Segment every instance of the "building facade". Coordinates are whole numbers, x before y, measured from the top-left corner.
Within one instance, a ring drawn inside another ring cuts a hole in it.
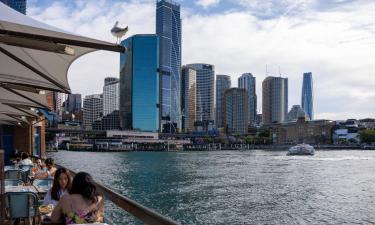
[[[235,88],[231,88],[226,90],[224,94],[224,118],[225,128],[227,133],[246,134],[248,129],[248,95],[246,89]]]
[[[248,114],[249,120],[248,118],[249,123],[254,124],[256,120],[257,110],[257,104],[256,85],[256,78],[250,73],[243,73],[238,79],[238,88],[242,88],[247,90],[249,103],[248,105],[249,109],[249,116]]]
[[[209,64],[188,64],[187,66],[192,68],[196,70],[197,93],[196,96],[196,115],[197,121],[201,121],[205,124],[209,124],[210,121],[214,121],[214,89],[215,75],[214,66]]]
[[[304,118],[300,118],[296,121],[284,123],[271,124],[271,136],[274,144],[297,144],[301,143],[316,144],[332,144],[332,137],[333,129],[335,125],[335,121],[324,120],[320,120],[308,121]]]
[[[262,86],[262,117],[264,125],[268,125],[272,123],[278,123],[283,122],[287,119],[288,105],[288,78],[277,77],[273,77],[269,76],[263,81]]]
[[[25,0],[0,0],[0,2],[2,2],[15,10],[23,14],[26,14],[26,9],[27,1]]]
[[[223,110],[224,105],[223,103],[224,101],[224,95],[225,91],[229,89],[231,86],[231,80],[229,75],[216,75],[216,110],[215,123],[217,128],[220,128],[225,127],[224,120],[224,113],[223,115],[224,109]]]
[[[291,109],[288,113],[287,117],[287,121],[295,121],[299,118],[305,118],[305,116],[306,116],[304,111],[303,110],[300,105],[293,105]]]
[[[307,73],[305,73],[304,72],[303,77],[302,94],[301,103],[302,108],[305,112],[307,115],[309,120],[313,120],[313,86],[312,73],[310,72]]]
[[[93,122],[92,125],[92,129],[95,130],[120,130],[120,115],[119,110],[114,110],[114,111]]]
[[[89,95],[84,98],[83,105],[83,125],[85,129],[91,130],[92,128],[92,123],[97,120],[101,118],[103,114],[103,98],[102,94],[92,94],[94,95]]]
[[[103,94],[103,116],[107,116],[106,115],[111,113],[116,110],[119,110],[119,103],[120,99],[119,92],[119,79],[114,77],[108,77],[104,79]]]
[[[63,121],[70,121],[74,120],[78,121],[82,121],[82,99],[81,94],[69,94],[64,102],[63,101],[62,108],[62,117],[61,117]]]
[[[181,30],[180,7],[177,3],[167,0],[158,0],[156,4],[156,33],[159,37],[160,43],[159,60],[160,82],[160,131],[166,133],[175,133],[180,127],[181,114],[180,109],[181,61]]]
[[[192,132],[194,129],[194,123],[196,120],[196,72],[197,71],[192,68],[185,66],[182,67],[181,80],[181,112],[183,116],[182,117],[182,131],[185,132]]]
[[[124,40],[121,44],[127,48],[126,52],[120,55],[120,114],[121,128],[126,130],[155,131],[159,131],[159,74],[158,70],[159,64],[159,39],[157,35],[151,34],[146,34],[142,35],[134,35]]]

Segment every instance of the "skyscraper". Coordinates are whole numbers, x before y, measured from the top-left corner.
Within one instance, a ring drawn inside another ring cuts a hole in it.
[[[160,131],[168,133],[177,131],[180,126],[181,113],[180,110],[180,101],[181,53],[181,29],[180,6],[172,1],[166,0],[158,0],[156,6],[156,33],[159,37],[160,41],[159,63],[160,79],[160,112],[161,118],[160,127]]]
[[[249,120],[248,118],[249,123],[255,123],[257,112],[257,104],[256,85],[256,78],[250,73],[244,73],[238,79],[238,88],[242,88],[247,90],[249,103],[248,105],[249,109]]]
[[[83,125],[85,129],[87,129],[91,130],[92,128],[92,123],[102,117],[103,109],[103,98],[102,94],[92,94],[94,95],[89,95],[84,98],[83,105]]]
[[[247,133],[248,123],[248,95],[246,90],[241,88],[231,88],[226,90],[224,94],[224,120],[226,131],[230,133],[234,133],[243,134]]]
[[[303,78],[302,95],[301,104],[302,108],[307,115],[307,116],[309,120],[313,120],[313,86],[312,73],[310,72],[308,72],[303,74]]]
[[[185,66],[182,67],[181,86],[181,112],[183,116],[182,117],[182,130],[185,132],[190,132],[194,130],[194,123],[196,120],[196,72],[197,71],[192,68]]]
[[[126,52],[120,55],[120,113],[121,129],[136,129],[142,131],[159,131],[159,74],[158,70],[159,64],[159,39],[157,35],[153,34],[145,34],[143,35],[135,35],[128,38],[120,43],[127,48]]]
[[[277,77],[273,77],[269,76],[263,81],[262,86],[262,117],[264,125],[268,125],[275,122],[279,123],[284,121],[287,119],[288,101],[288,78]]]
[[[111,113],[116,110],[119,110],[119,103],[120,99],[119,94],[119,79],[114,77],[108,77],[104,79],[103,94],[103,116],[107,116],[106,115]]]
[[[196,100],[196,117],[198,121],[202,121],[206,124],[214,120],[214,76],[215,78],[214,66],[209,64],[188,64],[187,66],[192,68],[196,70],[197,91]]]
[[[216,75],[216,114],[215,123],[217,128],[224,127],[225,127],[224,120],[224,111],[223,107],[224,95],[225,91],[231,87],[231,80],[229,75]]]
[[[23,14],[26,14],[26,2],[28,1],[24,0],[0,0],[0,1],[17,11]]]

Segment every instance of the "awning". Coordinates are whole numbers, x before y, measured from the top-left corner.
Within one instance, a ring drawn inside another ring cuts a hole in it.
[[[49,107],[46,98],[45,94],[41,94],[23,91],[13,89],[9,89],[2,87],[0,87],[0,103],[7,105],[17,106],[20,107],[37,108],[45,108],[47,109]],[[1,112],[1,107],[0,110]]]
[[[34,20],[12,9],[0,2],[0,82],[27,86],[47,90],[52,90],[61,92],[70,93],[70,87],[68,83],[67,74],[69,67],[76,59],[85,54],[97,50],[105,50],[119,52],[124,52],[125,48],[119,45],[80,36],[72,34]]]

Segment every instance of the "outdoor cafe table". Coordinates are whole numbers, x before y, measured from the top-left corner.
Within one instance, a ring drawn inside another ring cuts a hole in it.
[[[8,192],[29,192],[38,193],[38,190],[33,186],[5,186],[5,190],[6,194]]]

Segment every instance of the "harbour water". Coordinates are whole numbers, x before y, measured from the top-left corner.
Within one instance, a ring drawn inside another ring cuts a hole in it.
[[[286,156],[286,151],[270,151],[254,150],[250,151],[181,152],[134,152],[102,153],[61,151],[49,154],[58,163],[76,171],[86,171],[92,174],[96,180],[154,210],[184,224],[218,224],[222,225],[237,224],[375,224],[375,151],[316,151],[315,156]],[[131,216],[127,215],[112,205],[106,205],[107,216],[117,224],[142,224]]]

